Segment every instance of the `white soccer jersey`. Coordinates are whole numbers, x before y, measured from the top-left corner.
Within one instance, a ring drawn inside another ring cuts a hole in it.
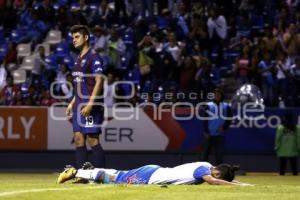
[[[189,184],[202,183],[205,181],[201,178],[206,175],[211,175],[211,169],[212,165],[210,163],[206,162],[192,162],[194,163],[189,163],[177,166],[173,168],[160,168],[155,171],[150,178],[148,184],[172,184],[176,185],[183,184]]]

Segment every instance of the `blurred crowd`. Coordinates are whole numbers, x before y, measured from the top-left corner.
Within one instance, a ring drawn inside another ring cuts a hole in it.
[[[117,81],[131,81],[135,88],[125,82],[115,87],[116,93],[122,95],[134,94],[128,101],[132,103],[152,102],[157,103],[168,101],[187,101],[193,103],[206,100],[207,96],[216,86],[226,88],[227,81],[233,78],[234,84],[230,88],[237,88],[244,84],[255,84],[261,89],[265,104],[271,107],[291,107],[300,106],[300,0],[234,0],[230,1],[212,0],[103,0],[42,0],[38,1],[10,0],[0,0],[0,105],[50,106],[58,102],[68,102],[72,96],[72,79],[71,72],[78,53],[73,47],[69,29],[73,24],[86,24],[91,30],[90,39],[92,47],[97,51],[103,60],[104,70],[109,82],[104,86],[111,92],[113,83]],[[108,94],[104,101],[110,105],[119,100]],[[188,94],[199,94],[192,97],[188,95],[178,98],[177,93]]]

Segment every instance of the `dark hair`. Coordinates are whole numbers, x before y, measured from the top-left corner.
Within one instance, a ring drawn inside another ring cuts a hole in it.
[[[89,40],[89,33],[90,35],[89,28],[87,26],[81,25],[73,25],[70,29],[71,34],[78,33],[83,34],[81,35],[86,36],[87,34],[88,38],[88,42]]]
[[[287,112],[283,115],[281,121],[282,119],[282,125],[286,128],[294,132],[296,129],[296,123],[294,121],[294,117],[292,112],[289,111]]]
[[[223,90],[219,87],[217,87],[214,89],[214,93],[220,93],[221,97],[221,98],[220,102],[224,101],[225,97]]]
[[[228,164],[221,164],[217,166],[216,165],[216,169],[220,171],[220,175],[219,179],[225,180],[231,182],[233,179],[234,181],[235,175],[235,171],[238,171],[239,170],[239,166],[235,166],[235,165],[232,166]]]

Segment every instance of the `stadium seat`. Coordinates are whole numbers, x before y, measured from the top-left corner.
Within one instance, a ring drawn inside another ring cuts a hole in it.
[[[93,11],[96,11],[98,9],[98,5],[93,3],[94,4],[89,4],[89,9]]]
[[[0,45],[0,58],[1,60],[5,57],[8,50],[8,45],[5,43],[4,43]]]
[[[18,67],[16,63],[9,63],[7,67],[7,70],[10,71],[16,70]]]
[[[131,81],[135,84],[139,84],[140,80],[140,73],[138,68],[133,69],[132,71],[128,72],[127,77],[126,75],[126,80]]]
[[[58,56],[58,59],[64,60],[62,59],[70,54],[68,44],[66,42],[62,42],[62,43],[57,44],[55,49],[55,53],[54,53],[57,58]]]
[[[22,44],[18,44],[17,49],[17,57],[20,58],[24,57],[32,55],[31,54],[31,44],[29,43],[24,44],[26,43]]]
[[[80,4],[77,2],[73,3],[72,3],[70,7],[70,10],[73,11],[80,10]]]
[[[37,45],[36,46],[34,52],[34,54],[37,54],[38,52],[38,48],[41,46],[43,46],[45,50],[45,56],[49,56],[50,54],[50,45],[46,43],[42,43]]]
[[[56,70],[57,68],[58,70],[58,65],[57,56],[54,54],[53,54],[49,55],[49,56],[45,58],[46,63],[48,63],[48,64],[51,68],[52,69]]]
[[[75,63],[74,64],[74,60],[72,56],[71,55],[67,55],[69,56],[64,57],[63,62],[68,65],[68,66],[71,70],[73,68]]]
[[[48,33],[44,42],[50,44],[57,44],[61,42],[62,40],[62,35],[61,31],[57,30],[50,30]]]
[[[26,56],[28,57],[24,57],[23,61],[20,67],[20,69],[28,70],[29,71],[33,69],[34,65],[34,61],[35,57],[33,56]]]
[[[252,29],[263,29],[264,27],[264,20],[263,16],[253,16],[251,22],[252,20]]]
[[[14,79],[14,84],[20,84],[25,82],[26,80],[26,71],[23,69],[18,69],[11,72],[11,73]]]
[[[17,43],[20,39],[23,34],[23,31],[16,29],[18,30],[13,30],[10,35],[10,41],[12,42],[16,42]]]
[[[90,44],[93,46],[96,42],[96,38],[91,32],[89,36]]]

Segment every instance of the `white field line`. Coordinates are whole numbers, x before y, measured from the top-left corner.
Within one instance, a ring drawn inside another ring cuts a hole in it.
[[[73,190],[77,190],[92,189],[100,189],[108,187],[110,187],[113,185],[104,185],[106,186],[101,185],[101,187],[96,187],[98,186],[92,187],[87,187],[77,188],[79,187],[73,188],[52,188],[36,189],[22,190],[16,191],[4,192],[0,192],[0,197],[7,196],[22,194],[27,193],[36,193],[40,192],[55,191]]]

